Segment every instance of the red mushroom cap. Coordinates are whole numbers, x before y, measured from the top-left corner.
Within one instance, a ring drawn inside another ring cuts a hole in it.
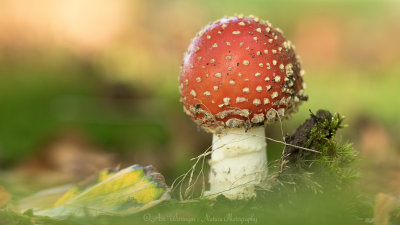
[[[250,127],[277,120],[276,115],[284,117],[295,111],[302,100],[307,100],[307,95],[303,92],[304,85],[299,60],[295,53],[291,42],[286,40],[279,29],[273,28],[269,22],[265,22],[253,17],[235,16],[219,20],[208,25],[193,39],[185,55],[179,79],[181,99],[184,105],[184,110],[196,123],[209,132],[215,132],[224,127]]]

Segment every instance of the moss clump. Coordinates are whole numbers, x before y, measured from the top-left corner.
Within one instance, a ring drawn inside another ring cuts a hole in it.
[[[278,162],[272,164],[273,175],[271,179],[273,184],[272,189],[276,188],[280,189],[290,187],[294,188],[295,191],[301,188],[311,189],[315,192],[322,192],[324,186],[331,185],[338,189],[341,189],[354,182],[355,178],[358,176],[355,167],[355,162],[357,157],[357,153],[349,143],[342,144],[337,141],[335,137],[338,129],[345,127],[343,123],[344,118],[337,113],[332,115],[329,111],[324,110],[320,110],[315,114],[311,113],[310,118],[297,128],[294,133],[285,137],[286,145],[281,158]]]

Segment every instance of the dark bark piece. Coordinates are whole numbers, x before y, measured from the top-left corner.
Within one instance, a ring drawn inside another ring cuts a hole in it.
[[[311,112],[310,118],[305,121],[302,125],[300,125],[292,135],[286,135],[285,139],[286,143],[291,145],[309,148],[314,149],[313,143],[309,144],[311,146],[306,146],[311,136],[311,132],[314,127],[319,123],[324,123],[327,119],[327,121],[331,121],[333,116],[329,111],[325,110],[318,110],[315,115]],[[281,158],[281,162],[291,163],[295,163],[302,159],[309,158],[316,154],[316,153],[298,148],[292,146],[286,145]],[[319,132],[324,133],[330,138],[330,133],[332,133],[330,129],[327,128],[319,131]]]

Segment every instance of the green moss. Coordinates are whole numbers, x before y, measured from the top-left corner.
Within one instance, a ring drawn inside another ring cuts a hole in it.
[[[293,145],[286,147],[280,160],[272,163],[271,167],[272,173],[271,180],[267,181],[273,184],[272,189],[276,188],[280,190],[289,188],[293,190],[306,189],[311,190],[316,193],[323,192],[326,186],[332,186],[339,190],[350,187],[357,180],[358,174],[356,165],[358,153],[353,147],[351,143],[344,143],[336,140],[336,134],[339,129],[346,127],[343,123],[344,117],[339,115],[338,113],[332,114],[324,110],[320,110],[315,114],[311,113],[310,119],[306,120],[292,135],[286,137],[287,143]]]

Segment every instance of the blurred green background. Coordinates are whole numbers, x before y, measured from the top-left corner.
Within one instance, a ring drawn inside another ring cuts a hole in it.
[[[284,31],[285,36],[294,43],[303,63],[309,101],[302,104],[298,113],[290,120],[284,121],[284,133],[290,133],[309,116],[309,110],[325,109],[343,114],[349,127],[341,133],[343,141],[350,140],[368,163],[365,181],[373,186],[380,185],[380,190],[400,190],[400,169],[398,163],[400,152],[400,54],[400,1],[297,1],[293,0],[275,1],[252,0],[248,1],[216,0],[193,1],[183,0],[54,0],[0,0],[0,171],[11,180],[20,177],[26,182],[43,182],[49,185],[80,179],[104,167],[125,166],[136,163],[154,165],[165,175],[168,185],[193,164],[189,159],[202,153],[211,143],[211,135],[200,131],[184,113],[180,104],[177,79],[183,54],[191,39],[207,23],[235,13],[252,14],[267,20]],[[270,142],[268,159],[273,160],[280,156],[283,146]],[[268,137],[282,139],[279,124],[267,127]],[[383,165],[391,165],[385,171],[390,175],[382,176]]]

